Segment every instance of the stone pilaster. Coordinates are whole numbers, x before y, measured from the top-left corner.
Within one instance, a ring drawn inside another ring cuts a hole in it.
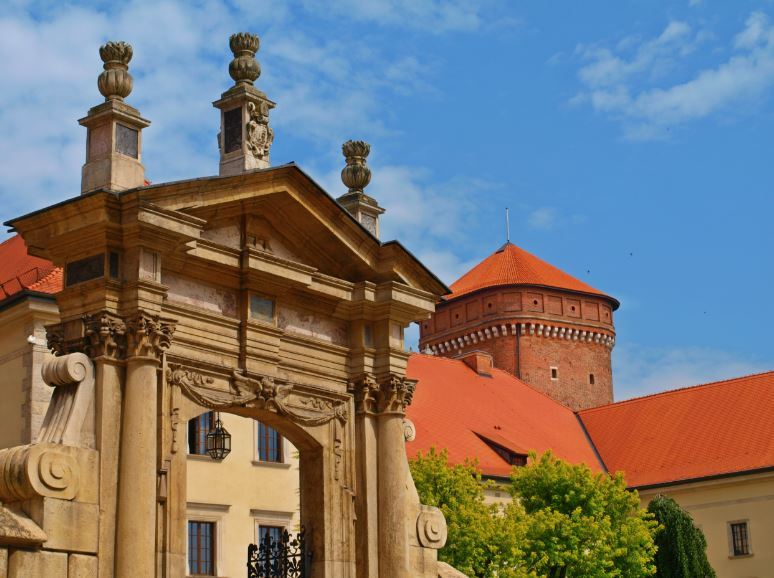
[[[235,82],[234,86],[222,94],[220,99],[212,104],[221,111],[221,129],[218,135],[218,144],[220,151],[220,175],[235,175],[254,169],[266,168],[270,166],[270,150],[274,136],[273,129],[269,125],[269,111],[276,106],[264,93],[256,88],[253,84],[260,74],[260,67],[254,56],[260,45],[258,36],[250,33],[239,33],[230,36],[230,47],[234,55],[229,67],[229,73]]]
[[[132,46],[124,42],[108,42],[100,48],[100,55],[104,63],[104,69],[98,79],[99,90],[105,98],[105,102],[90,109],[87,116],[79,120],[79,124],[87,128],[87,159],[82,171],[82,194],[101,189],[115,191],[124,190],[144,185],[145,180],[144,168],[141,161],[142,140],[140,131],[150,125],[149,121],[141,117],[138,110],[125,103],[123,99],[131,93],[133,81],[128,71],[128,64],[133,55]]]

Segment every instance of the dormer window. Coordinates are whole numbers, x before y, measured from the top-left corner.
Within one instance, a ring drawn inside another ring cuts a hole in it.
[[[526,466],[527,462],[527,455],[516,453],[490,442],[488,445],[510,465],[515,466]]]

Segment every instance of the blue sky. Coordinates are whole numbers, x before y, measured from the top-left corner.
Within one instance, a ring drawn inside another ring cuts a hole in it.
[[[0,7],[0,198],[3,220],[78,194],[86,133],[75,121],[100,100],[96,87],[100,64],[97,47],[110,38],[133,43],[135,90],[128,100],[154,123],[143,135],[147,177],[156,182],[217,173],[217,111],[210,105],[230,84],[228,34],[248,29],[261,35],[259,87],[275,100],[273,163],[295,160],[333,194],[340,195],[341,142],[359,137],[372,143],[370,192],[388,209],[382,224],[384,238],[398,238],[449,283],[504,242],[504,207],[511,207],[511,241],[621,300],[616,320],[618,339],[613,353],[617,399],[773,368],[774,206],[774,2],[720,1],[513,2],[504,0],[324,0],[271,1],[127,0],[123,2],[4,1]]]

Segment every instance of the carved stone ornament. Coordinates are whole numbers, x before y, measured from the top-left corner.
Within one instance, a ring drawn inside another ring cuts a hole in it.
[[[92,359],[102,357],[113,359],[123,359],[126,351],[126,323],[119,317],[107,312],[102,312],[94,315],[87,315],[83,317],[85,340],[85,351]]]
[[[126,322],[127,336],[127,357],[158,357],[164,351],[170,347],[175,328],[175,322],[169,319],[165,319],[144,312],[140,312]]]
[[[42,365],[42,379],[50,386],[55,388],[37,438],[37,442],[44,443],[66,444],[71,446],[94,447],[94,405],[95,383],[93,362],[83,353],[74,353],[48,360]]]
[[[357,414],[368,413],[376,413],[377,393],[379,390],[379,386],[374,377],[369,374],[364,374],[349,383],[348,390],[354,395],[356,410]]]
[[[377,409],[378,413],[405,413],[405,409],[411,402],[416,384],[416,381],[410,380],[404,377],[395,375],[392,375],[381,383],[378,394]]]
[[[60,323],[45,326],[46,331],[47,347],[55,356],[59,356],[67,354],[64,336],[64,326]]]
[[[374,414],[391,413],[404,414],[406,408],[411,402],[417,382],[395,374],[391,374],[379,382],[371,374],[364,374],[349,384],[349,391],[354,394],[357,413],[369,413]]]
[[[255,60],[255,54],[258,50],[260,45],[259,37],[251,33],[237,33],[230,36],[229,42],[230,48],[234,55],[234,59],[229,63],[229,73],[233,80],[238,84],[245,84],[252,85],[256,79],[260,76],[261,70],[259,63]]]
[[[404,418],[403,421],[404,433],[404,437],[405,441],[410,442],[416,440],[416,428],[413,422],[409,418]]]
[[[133,52],[132,46],[125,42],[111,41],[100,47],[99,51],[103,64],[104,71],[98,76],[98,87],[105,100],[122,100],[131,93],[133,86],[132,76],[128,72],[128,63],[132,60]]]
[[[169,364],[167,371],[166,378],[169,385],[178,386],[191,399],[201,406],[213,409],[221,409],[244,404],[256,398],[254,393],[240,388],[232,383],[231,391],[223,391],[214,387],[214,379],[209,376],[204,376],[199,372],[178,364]]]
[[[80,469],[77,457],[77,448],[47,443],[38,443],[33,445],[19,446],[0,451],[0,501],[7,503],[23,501],[38,496],[57,498],[63,500],[72,500],[78,492],[80,480]]]
[[[252,102],[247,102],[248,120],[246,127],[246,141],[248,149],[253,156],[258,159],[268,159],[270,150],[274,137],[274,132],[272,128],[268,126],[269,118],[269,104],[265,101],[259,101],[258,103]]]
[[[177,364],[170,364],[167,373],[167,380],[170,385],[179,386],[184,393],[199,405],[212,409],[226,409],[230,407],[245,406],[272,411],[288,417],[296,423],[308,426],[322,425],[336,419],[343,423],[349,418],[345,401],[321,397],[319,393],[309,391],[303,386],[286,382],[280,382],[272,376],[248,377],[235,370],[230,381],[228,390],[217,389],[213,378],[204,376],[196,371]]]
[[[370,145],[363,141],[357,141],[349,140],[342,145],[342,151],[346,161],[346,166],[342,169],[341,176],[343,183],[347,186],[350,193],[355,192],[363,193],[364,188],[370,183],[371,177],[371,173],[370,169],[367,165],[366,160],[370,152]]]
[[[418,540],[421,546],[434,549],[441,549],[445,545],[447,538],[447,526],[445,518],[443,514],[438,508],[427,506],[422,506],[417,519],[417,534]]]

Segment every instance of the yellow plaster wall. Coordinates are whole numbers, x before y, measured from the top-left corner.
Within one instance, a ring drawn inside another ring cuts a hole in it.
[[[774,473],[736,477],[640,492],[642,502],[645,507],[654,496],[660,493],[670,496],[689,512],[706,537],[708,545],[708,557],[719,578],[774,578]],[[736,558],[730,557],[728,522],[747,520],[752,553],[750,557]]]
[[[0,404],[0,447],[12,447],[24,443],[22,439],[22,410],[25,400],[23,388],[23,382],[29,371],[24,366],[24,355],[29,351],[30,347],[24,334],[25,320],[23,316],[16,315],[16,311],[6,310],[0,313],[0,369],[0,390],[2,397]],[[11,309],[24,306],[20,304]]]
[[[58,321],[58,310],[53,302],[35,299],[24,299],[0,311],[0,447],[10,447],[30,443],[36,435],[45,414],[52,391],[42,380],[41,366],[50,355],[45,345],[45,325]],[[32,334],[37,342],[32,345],[27,339]]]
[[[219,463],[206,456],[187,456],[188,518],[217,522],[217,575],[234,578],[246,576],[247,545],[256,539],[256,520],[264,519],[270,525],[283,525],[277,522],[286,515],[290,517],[290,531],[297,531],[299,523],[299,463],[297,451],[288,441],[283,439],[285,464],[267,464],[256,461],[256,433],[254,420],[228,414],[221,414],[224,427],[232,434],[232,453]]]

